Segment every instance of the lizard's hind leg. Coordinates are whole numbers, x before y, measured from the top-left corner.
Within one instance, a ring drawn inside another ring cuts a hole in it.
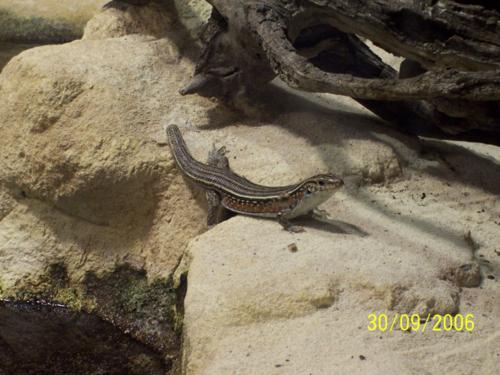
[[[211,227],[223,221],[228,218],[228,210],[222,206],[221,201],[220,195],[215,191],[211,190],[207,190],[205,193],[208,205],[207,224],[208,227]]]

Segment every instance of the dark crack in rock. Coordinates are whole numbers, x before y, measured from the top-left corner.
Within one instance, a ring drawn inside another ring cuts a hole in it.
[[[166,370],[161,356],[132,338],[124,334],[110,324],[93,315],[70,310],[60,305],[1,301],[0,306],[0,374],[128,374],[164,374]]]

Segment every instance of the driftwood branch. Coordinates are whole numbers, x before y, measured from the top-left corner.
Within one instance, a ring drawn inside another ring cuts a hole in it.
[[[282,24],[274,19],[257,13],[250,15],[251,24],[257,25],[256,30],[262,41],[262,47],[270,60],[275,73],[291,86],[306,91],[332,93],[362,99],[395,100],[445,98],[457,98],[477,100],[500,100],[500,70],[474,72],[443,68],[426,72],[413,78],[400,79],[396,77],[378,78],[361,78],[348,74],[330,73],[317,67],[305,57],[300,55],[288,38]]]
[[[381,117],[414,134],[485,141],[500,144],[500,128],[498,122],[500,111],[500,8],[495,2],[478,1],[474,4],[442,0],[380,0],[375,2],[367,0],[270,0],[254,1],[232,0],[210,0],[214,10],[204,37],[205,50],[196,70],[195,79],[181,92],[186,93],[198,92],[230,98],[256,86],[262,86],[277,75],[289,85],[305,91],[323,92],[351,96]],[[406,58],[398,71],[387,65],[364,44],[363,37],[388,51]]]

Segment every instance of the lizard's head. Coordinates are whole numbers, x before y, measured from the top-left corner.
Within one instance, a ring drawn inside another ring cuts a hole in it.
[[[302,199],[298,201],[296,206],[294,207],[293,212],[289,217],[291,218],[306,214],[330,198],[344,183],[342,179],[332,174],[321,174],[309,178],[302,182],[298,190],[304,194]]]
[[[314,194],[321,192],[327,192],[332,193],[338,189],[343,186],[344,183],[342,179],[332,174],[321,174],[309,178],[302,183],[302,188],[306,196]]]

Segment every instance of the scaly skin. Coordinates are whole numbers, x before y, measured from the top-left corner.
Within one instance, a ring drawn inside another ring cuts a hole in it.
[[[253,216],[277,218],[284,228],[291,231],[302,231],[302,229],[290,225],[289,219],[308,214],[314,211],[316,207],[328,199],[337,190],[343,185],[343,180],[332,174],[319,174],[292,185],[273,187],[258,185],[231,171],[228,161],[224,156],[225,150],[221,149],[210,153],[208,164],[201,163],[192,157],[185,143],[179,128],[175,125],[169,125],[166,130],[171,150],[179,168],[190,179],[207,190],[207,197],[209,204],[208,224],[213,225],[221,221],[220,207],[236,213]],[[216,211],[220,213],[211,215]]]

